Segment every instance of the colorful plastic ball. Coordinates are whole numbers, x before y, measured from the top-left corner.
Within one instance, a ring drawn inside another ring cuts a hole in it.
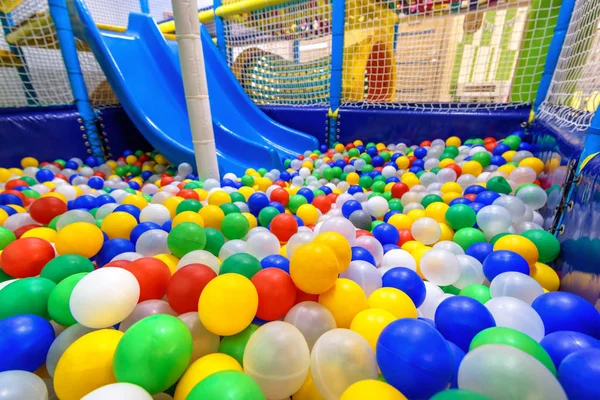
[[[221,223],[221,231],[226,239],[240,239],[246,236],[248,232],[249,228],[249,224],[247,219],[240,213],[233,213],[225,216]]]
[[[408,295],[417,308],[423,304],[426,294],[426,290],[423,281],[415,271],[411,269],[403,267],[395,267],[385,273],[382,278],[382,287],[388,287],[397,289]]]
[[[384,328],[390,323],[398,319],[388,311],[382,309],[372,308],[370,309],[364,310],[358,313],[353,319],[349,329],[361,335],[369,344],[375,353],[378,338]]]
[[[217,372],[204,379],[194,387],[187,397],[188,400],[219,399],[235,399],[256,400],[265,400],[265,397],[259,385],[251,378],[246,374],[236,371],[229,370]]]
[[[346,218],[350,218],[350,217],[354,212],[358,211],[362,211],[362,206],[360,202],[355,200],[349,200],[344,203],[343,204],[341,208],[342,212],[342,215]]]
[[[43,224],[49,224],[52,219],[66,212],[67,210],[67,206],[64,202],[57,198],[53,197],[44,197],[34,201],[29,208],[29,212],[32,218],[37,222]]]
[[[258,295],[254,286],[248,278],[238,274],[227,274],[218,276],[209,282],[203,290],[199,300],[198,311],[203,325],[211,332],[218,335],[227,336],[237,334],[246,328],[252,321],[256,315],[258,304]]]
[[[323,232],[316,236],[313,243],[320,243],[330,248],[334,253],[338,262],[338,271],[342,272],[346,270],[350,264],[352,257],[352,250],[346,238],[337,232]]]
[[[306,301],[297,304],[289,310],[285,317],[284,321],[293,325],[302,333],[311,351],[314,344],[321,335],[330,330],[336,328],[336,323],[334,318],[330,311],[322,305],[318,303],[310,301]]]
[[[352,261],[364,261],[376,266],[376,262],[375,259],[371,253],[366,249],[362,247],[355,246],[351,248],[352,254]]]
[[[600,314],[593,305],[586,300],[574,294],[566,292],[549,292],[538,297],[532,304],[533,309],[539,314],[544,323],[546,334],[558,331],[573,331],[583,333],[598,338],[600,337]]]
[[[222,264],[220,268],[219,275],[233,273],[242,275],[249,279],[253,279],[251,278],[262,269],[260,262],[253,256],[247,253],[237,253],[227,258]]]
[[[539,343],[548,354],[557,370],[562,362],[569,355],[585,349],[596,348],[600,348],[600,342],[596,339],[583,333],[572,331],[556,331],[545,336]]]
[[[169,233],[167,241],[169,250],[176,256],[180,258],[192,251],[205,249],[206,241],[206,235],[204,231],[204,228],[197,224],[190,222],[183,222],[172,229]]]
[[[78,254],[88,258],[95,256],[101,249],[104,241],[104,237],[101,230],[97,226],[84,222],[77,222],[68,225],[59,231],[56,240],[56,249],[59,254]]]
[[[545,333],[544,322],[538,313],[531,306],[519,299],[511,297],[498,297],[490,300],[485,303],[485,307],[490,311],[493,316],[497,326],[515,329],[526,334],[538,342],[544,337]]]
[[[153,222],[143,222],[134,227],[130,234],[130,241],[135,245],[140,237],[141,235],[150,230],[152,230],[161,229],[160,225],[157,224]]]
[[[247,202],[251,213],[258,215],[263,208],[268,206],[269,202],[268,198],[265,194],[261,193],[254,193],[249,197]]]
[[[0,395],[0,399],[4,400],[17,399],[23,399],[42,400],[48,398],[48,390],[44,381],[37,375],[33,373],[21,370],[12,370],[10,371],[0,372],[0,385],[3,389]]]
[[[424,254],[420,260],[419,269],[422,274],[427,280],[440,286],[452,285],[455,282],[461,277],[461,265],[457,257],[452,253],[450,251],[438,249],[432,249]]]
[[[225,354],[217,353],[213,354],[208,354],[192,363],[185,372],[177,384],[174,396],[174,400],[185,400],[194,387],[204,379],[213,374],[222,371],[236,371],[241,372],[243,367],[233,358]]]
[[[147,317],[137,322],[128,329],[119,342],[115,352],[113,364],[114,374],[117,381],[134,383],[152,394],[158,393],[167,389],[179,379],[188,366],[191,357],[193,344],[190,331],[184,323],[174,316],[160,314]]]
[[[140,296],[140,286],[135,276],[130,272],[121,268],[103,268],[91,272],[78,282],[71,294],[70,301],[70,309],[73,316],[78,323],[87,327],[100,329],[112,326],[124,320],[134,309]]]
[[[340,400],[360,400],[372,397],[372,398],[390,400],[406,400],[406,397],[392,386],[384,382],[377,380],[363,380],[353,384],[347,389],[344,392],[340,398]]]
[[[481,263],[483,263],[485,259],[493,250],[493,245],[489,243],[485,242],[479,242],[471,245],[465,250],[465,254],[475,258]]]
[[[49,261],[53,259],[55,254],[52,245],[43,239],[35,238],[21,238],[8,244],[2,252],[1,258],[2,270],[12,277],[19,278],[23,278],[36,276],[40,274],[43,268]]]
[[[26,314],[33,314],[50,320],[47,307],[49,296],[56,285],[48,279],[36,277],[37,278],[29,278],[6,281],[2,286],[4,287],[0,291],[0,304],[3,304],[0,308],[0,320],[12,316]]]
[[[336,255],[328,246],[318,243],[309,243],[301,246],[294,252],[290,260],[290,275],[295,285],[301,290],[310,294],[320,294],[325,292],[331,288],[335,283],[338,275],[339,267]]]
[[[428,398],[446,387],[452,378],[454,371],[453,355],[449,345],[441,334],[434,328],[426,322],[410,318],[403,318],[390,323],[382,332],[377,343],[376,351],[378,364],[382,374],[387,382],[409,398]]]
[[[489,344],[477,348],[467,353],[460,366],[458,380],[459,387],[481,393],[492,398],[516,398],[521,399],[532,398],[566,400],[567,398],[561,386],[556,378],[545,366],[532,356],[512,346],[501,344]]]
[[[596,348],[591,348],[580,350],[566,357],[560,365],[559,372],[559,380],[567,395],[571,399],[591,400],[599,398],[600,394],[600,388],[595,384],[600,378],[600,349]]]
[[[169,305],[166,301],[154,299],[152,300],[146,300],[138,303],[132,313],[120,323],[118,329],[123,332],[125,332],[139,321],[152,315],[161,314],[177,316],[177,314]]]
[[[150,257],[142,257],[122,267],[133,274],[138,281],[140,290],[139,295],[139,302],[154,299],[162,299],[166,292],[168,283],[171,277],[171,272],[165,263],[158,259]]]
[[[103,386],[117,382],[113,372],[113,360],[116,348],[123,336],[122,332],[111,329],[102,329],[85,335],[77,340],[68,347],[58,361],[54,375],[54,388],[58,398],[68,400],[79,400],[87,394]],[[93,379],[90,379],[90,373],[93,373]]]
[[[298,230],[298,223],[295,218],[291,215],[287,214],[279,214],[272,219],[271,223],[269,228],[274,235],[283,243],[287,242]]]
[[[509,250],[518,254],[526,260],[529,265],[534,265],[538,261],[539,255],[537,248],[533,242],[524,236],[516,235],[511,234],[504,236],[497,240],[494,246],[494,251],[499,250]]]
[[[77,323],[70,311],[70,299],[72,291],[76,285],[87,273],[77,273],[66,278],[57,284],[50,294],[48,301],[48,312],[52,320],[63,326],[67,327]]]
[[[330,232],[335,232],[340,234],[345,237],[348,242],[352,247],[356,239],[356,231],[353,224],[347,219],[342,217],[333,217],[328,219],[322,224],[319,233]]]
[[[137,224],[136,218],[132,215],[126,212],[113,212],[106,216],[102,221],[101,227],[102,231],[106,233],[110,239],[119,238],[129,239],[130,233]]]
[[[557,258],[560,252],[560,244],[557,238],[545,230],[527,230],[520,235],[528,239],[534,244],[538,251],[539,257],[539,261],[543,263],[548,263]]]
[[[473,227],[476,221],[477,216],[475,212],[472,208],[466,205],[462,204],[457,204],[450,207],[445,214],[446,221],[450,227],[456,230]]]
[[[397,318],[416,318],[418,315],[416,308],[410,297],[400,290],[390,287],[385,287],[375,291],[368,297],[368,306],[372,309],[381,309],[389,312]]]
[[[353,318],[361,311],[369,307],[366,295],[358,284],[348,279],[341,278],[336,280],[334,284],[330,289],[319,296],[319,303],[327,308],[334,317],[338,328],[349,328]]]
[[[289,275],[280,269],[274,268],[269,268],[260,271],[253,276],[251,280],[257,290],[258,296],[258,307],[256,315],[259,318],[266,321],[273,321],[283,318],[295,303],[296,289]]]
[[[285,322],[275,321],[266,324],[258,329],[250,338],[246,346],[244,357],[244,372],[256,381],[267,398],[284,398],[292,395],[301,387],[308,373],[310,360],[309,349],[301,332],[293,325]]]
[[[285,257],[279,254],[273,254],[263,258],[260,262],[263,269],[270,268],[277,268],[289,274],[290,270],[290,261]]]
[[[347,269],[340,274],[340,278],[350,279],[359,285],[367,297],[376,290],[382,287],[382,279],[381,275],[375,266],[365,261],[352,261]]]
[[[483,272],[488,281],[492,281],[499,275],[505,272],[518,272],[529,276],[530,268],[527,260],[515,252],[506,250],[495,250],[485,258],[483,265]]]
[[[437,328],[444,337],[458,346],[465,352],[469,350],[469,346],[472,340],[477,334],[485,329],[496,326],[493,316],[480,302],[469,297],[461,296],[453,296],[442,301],[435,312],[435,323]]]
[[[490,285],[490,293],[492,298],[504,296],[513,297],[520,299],[528,304],[532,304],[535,299],[544,293],[543,287],[531,277],[522,273],[516,272],[504,272],[493,279]]]
[[[129,240],[120,238],[105,240],[102,246],[96,257],[96,262],[99,267],[101,267],[107,264],[114,258],[122,253],[131,252],[135,252],[135,247]]]
[[[115,383],[103,386],[93,391],[82,398],[82,400],[101,400],[109,398],[117,400],[147,400],[152,399],[152,396],[145,390],[139,386],[129,383],[122,382],[120,383]]]
[[[184,322],[190,331],[192,336],[193,345],[192,356],[190,362],[191,363],[208,354],[216,353],[219,348],[220,336],[214,334],[206,329],[200,320],[197,311],[192,311],[178,316],[179,319]]]
[[[33,372],[44,364],[47,353],[54,339],[54,331],[48,320],[36,315],[16,315],[0,320],[0,349],[2,356],[0,359],[0,372],[12,370],[22,370]]]
[[[387,223],[383,223],[378,225],[374,228],[372,232],[374,237],[379,240],[382,245],[391,244],[396,244],[400,240],[400,236],[398,231],[395,227]]]
[[[440,226],[438,222],[432,218],[424,217],[425,218],[420,218],[413,223],[411,227],[411,233],[414,238],[418,241],[426,245],[432,244],[436,242],[440,239],[441,234],[441,230]]]
[[[139,217],[140,222],[152,222],[162,226],[166,222],[172,218],[169,211],[164,205],[160,204],[150,204],[141,211]]]
[[[48,279],[58,284],[59,282],[68,277],[75,274],[85,272],[92,272],[94,269],[94,265],[86,258],[80,255],[74,254],[60,255],[51,260],[45,265],[40,274],[40,277]]]
[[[310,371],[315,386],[324,399],[329,400],[339,399],[346,390],[353,384],[360,381],[377,379],[377,363],[373,352],[367,341],[355,332],[347,329],[333,329],[323,334],[316,342],[311,353]]]
[[[209,282],[218,275],[209,267],[201,264],[189,264],[178,270],[173,275],[168,283],[166,294],[169,305],[179,314],[193,311],[197,311],[199,298],[203,290]]]

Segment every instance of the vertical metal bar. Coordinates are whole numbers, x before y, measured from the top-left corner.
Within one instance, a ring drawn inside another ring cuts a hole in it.
[[[223,19],[215,13],[214,21],[215,25],[217,41],[217,46],[220,53],[221,53],[225,60],[227,60],[227,49],[225,37],[225,31],[224,26]],[[222,5],[221,0],[214,0],[213,5],[213,10],[216,11],[216,9]]]
[[[67,72],[76,107],[82,119],[85,130],[87,134],[93,156],[103,160],[104,158],[104,152],[98,129],[97,116],[92,106],[85,83],[84,77],[79,62],[77,52],[75,39],[68,13],[66,0],[49,0],[49,8],[52,19],[54,23],[61,51]]]
[[[329,119],[328,138],[328,144],[331,146],[337,142],[337,121],[339,109],[341,103],[342,91],[342,77],[344,50],[344,35],[345,13],[345,0],[332,0],[332,54],[330,84],[330,107],[328,115]]]

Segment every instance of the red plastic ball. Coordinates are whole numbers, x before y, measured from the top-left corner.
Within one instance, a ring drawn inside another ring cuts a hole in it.
[[[34,201],[29,208],[29,212],[32,219],[39,223],[47,225],[51,222],[53,218],[66,212],[67,210],[67,205],[61,200],[57,198],[53,197],[44,197]]]
[[[128,260],[116,260],[115,261],[111,261],[107,264],[103,266],[105,267],[113,267],[124,268],[132,262]]]
[[[258,307],[256,315],[259,318],[268,321],[273,321],[284,317],[295,303],[296,295],[296,288],[290,276],[285,272],[277,268],[266,268],[256,273],[251,280],[257,290],[258,296]]]
[[[11,194],[16,196],[21,199],[21,200],[24,204],[26,200],[26,197],[21,191],[17,190],[5,190],[5,191],[1,193],[6,194]]]
[[[326,196],[330,201],[332,204],[336,202],[338,196],[339,195],[335,193],[331,193]]]
[[[331,210],[332,204],[328,197],[326,196],[321,195],[316,197],[315,197],[312,203],[312,205],[316,207],[318,209],[324,214],[325,214]]]
[[[175,181],[173,177],[169,176],[165,176],[160,179],[161,186],[165,186]]]
[[[497,145],[496,141],[491,143],[487,143],[483,146],[490,152],[492,152],[495,148]]]
[[[411,230],[409,229],[401,229],[400,231],[399,229],[400,238],[398,242],[398,246],[402,246],[405,243],[409,241],[414,240],[413,235],[412,237]]]
[[[302,155],[299,155],[296,157],[300,160],[304,160],[306,158]]]
[[[349,143],[345,146],[346,150],[350,150],[352,148],[356,147],[353,143]]]
[[[55,174],[55,179],[60,179],[66,182],[68,182],[68,179],[65,175],[61,174]]]
[[[411,155],[410,155],[407,157],[409,161],[409,167],[411,167],[415,160],[416,162],[417,158],[415,156]]]
[[[51,244],[45,240],[38,238],[23,238],[18,239],[7,245],[1,255],[1,260],[2,270],[7,274],[16,278],[24,278],[38,276],[45,265],[55,257],[55,251]]]
[[[400,199],[403,195],[409,191],[411,189],[406,184],[401,182],[397,182],[392,186],[391,191],[392,197]]]
[[[364,230],[360,229],[356,231],[356,236],[357,238],[363,236],[373,236],[372,233],[366,230]]]
[[[289,203],[289,198],[290,198],[289,194],[285,189],[281,188],[277,188],[272,191],[270,196],[270,200],[278,202],[285,206]]]
[[[20,227],[14,231],[14,233],[17,239],[21,238],[23,234],[32,229],[40,227],[42,225],[36,224],[28,224],[30,225],[25,225]]]
[[[100,178],[105,179],[106,177],[104,173],[100,171],[95,171],[93,174],[93,176],[100,177]]]
[[[426,140],[422,142],[421,142],[419,146],[421,147],[430,146],[431,146],[431,141],[427,140]]]
[[[450,164],[444,168],[448,168],[454,170],[457,176],[457,179],[462,174],[462,170],[460,166],[457,164]]]
[[[273,185],[280,186],[278,187],[284,188],[286,187],[286,183],[284,181],[280,180],[275,180],[277,181],[273,182]]]
[[[171,275],[170,269],[163,261],[149,257],[144,257],[127,264],[124,268],[133,274],[136,278],[140,286],[140,296],[138,302],[153,299],[162,299],[166,292]]]
[[[198,201],[200,200],[199,196],[194,190],[190,189],[181,189],[177,194],[178,197],[181,197],[185,199],[193,199]]]
[[[306,293],[302,291],[296,287],[295,305],[296,304],[303,302],[308,301],[318,302],[319,295],[317,294],[312,294]]]
[[[283,213],[275,216],[272,220],[270,226],[270,231],[278,238],[280,242],[287,242],[293,234],[295,234],[298,230],[298,223],[294,216],[287,214]]]
[[[496,139],[491,137],[487,137],[483,139],[484,144],[492,143],[496,143]]]
[[[203,264],[194,263],[196,264],[190,264],[176,271],[170,280],[166,292],[167,300],[172,309],[180,314],[194,311],[198,312],[198,304],[200,296],[206,285],[218,275],[209,267]]]
[[[465,198],[471,201],[472,202],[474,202],[477,195],[473,193],[469,194],[467,194],[463,196]]]

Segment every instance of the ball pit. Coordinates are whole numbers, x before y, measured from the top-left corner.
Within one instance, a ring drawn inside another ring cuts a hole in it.
[[[544,230],[543,208],[548,204],[544,163],[525,148],[520,134],[503,139],[437,139],[416,145],[355,142],[309,150],[296,158],[284,158],[285,170],[248,169],[241,177],[228,173],[220,180],[199,180],[189,164],[173,166],[159,153],[128,152],[116,160],[72,159],[50,164],[26,157],[20,169],[1,170],[0,247],[0,385],[9,381],[11,395],[34,400],[47,398],[53,388],[60,400],[113,398],[144,399],[276,399],[311,400],[385,398],[479,399],[492,398],[598,398],[589,382],[598,378],[600,315],[593,305],[575,294],[560,291],[560,276],[550,267],[561,251],[559,240]]]

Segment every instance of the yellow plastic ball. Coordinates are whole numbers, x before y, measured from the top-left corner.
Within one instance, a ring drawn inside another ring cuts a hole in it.
[[[297,392],[292,395],[292,400],[325,400],[321,395],[314,384],[312,377],[310,373],[308,373],[306,378],[303,384]]]
[[[424,279],[425,279],[420,269],[420,261],[425,254],[425,253],[429,251],[433,248],[432,247],[424,245],[417,247],[411,254],[415,260],[417,268],[417,273]]]
[[[117,162],[113,160],[110,160],[105,163],[113,170],[115,170],[118,166]]]
[[[541,174],[544,168],[544,163],[539,158],[535,157],[527,157],[519,162],[519,167],[528,167],[534,169],[537,175]]]
[[[109,239],[120,238],[129,239],[131,231],[137,224],[137,219],[130,214],[125,212],[114,212],[107,215],[103,220],[101,226],[102,231],[108,235]]]
[[[30,237],[43,239],[51,243],[55,243],[58,232],[51,228],[41,227],[38,228],[34,228],[24,233],[20,238],[26,238]],[[0,213],[0,226],[2,223],[2,216]]]
[[[156,154],[154,158],[154,161],[159,164],[163,165],[167,165],[168,163],[168,159],[167,161],[166,157],[161,154]]]
[[[176,214],[176,210],[178,205],[183,201],[184,201],[184,198],[176,196],[175,196],[167,198],[163,204],[169,211],[171,218],[174,218]]]
[[[134,155],[130,155],[125,158],[125,162],[129,165],[134,165],[137,161],[137,157]]]
[[[15,204],[12,204],[6,205],[19,213],[25,213],[26,211],[27,210],[23,207]]]
[[[387,186],[384,187],[384,191],[386,192],[390,192],[392,187],[394,186],[396,182],[391,182],[385,185]]]
[[[198,188],[192,190],[198,194],[199,198],[199,201],[204,201],[208,197],[208,193],[206,190]]]
[[[404,156],[401,156],[396,159],[396,164],[399,169],[407,169],[410,164],[410,161],[408,157]]]
[[[549,266],[545,264],[540,262],[536,262],[531,268],[530,276],[536,280],[542,287],[548,291],[557,291],[560,286],[560,279],[558,275],[554,269]]]
[[[241,365],[232,357],[226,354],[220,353],[213,353],[204,356],[193,362],[187,369],[177,384],[174,396],[174,400],[185,400],[194,387],[205,378],[217,372],[230,370],[242,372],[243,371]]]
[[[439,168],[444,168],[448,166],[448,165],[455,164],[455,161],[453,159],[447,158],[448,159],[441,160],[439,166]]]
[[[350,172],[346,177],[346,182],[351,185],[358,185],[359,179],[360,178],[358,174],[355,172]]]
[[[446,182],[441,186],[440,191],[443,193],[452,193],[450,192],[462,194],[463,190],[461,185],[455,182]]]
[[[380,142],[376,144],[376,148],[379,152],[380,151],[386,148],[385,144],[384,144]]]
[[[511,162],[513,158],[516,153],[516,151],[512,150],[510,150],[502,154],[502,156],[507,162]]]
[[[417,221],[418,219],[426,217],[425,211],[420,209],[416,209],[409,211],[406,215],[413,220],[413,222]]]
[[[454,236],[454,232],[451,227],[444,222],[440,222],[439,224],[441,229],[441,233],[440,237],[438,241],[452,241]]]
[[[281,246],[280,251],[280,255],[281,255],[287,258],[287,244],[286,246],[285,244]]]
[[[23,171],[21,169],[17,168],[9,168],[9,171],[13,174],[18,176],[22,176],[23,175]]]
[[[231,203],[231,198],[229,194],[223,190],[215,190],[215,191],[209,194],[207,200],[209,205],[212,205],[219,206],[226,203]]]
[[[352,321],[350,326],[350,330],[354,331],[361,335],[369,344],[375,353],[378,338],[384,328],[390,323],[397,319],[393,314],[386,310],[370,308],[362,311],[357,314]]]
[[[52,197],[57,198],[64,202],[66,204],[68,203],[67,199],[63,194],[55,192],[49,192],[40,196],[40,198],[47,197]]]
[[[129,195],[124,198],[121,204],[127,204],[135,206],[141,210],[147,206],[148,205],[148,201],[141,195]]]
[[[457,198],[461,197],[461,195],[460,193],[452,192],[447,192],[449,193],[445,193],[442,195],[442,199],[446,205],[447,204],[448,204],[453,200]]]
[[[238,192],[243,195],[246,200],[247,201],[250,196],[255,192],[252,188],[245,186],[244,186],[240,188],[239,187]]]
[[[337,143],[334,148],[336,152],[340,153],[344,152],[345,148],[345,146],[343,144],[339,143]]]
[[[438,222],[445,222],[445,214],[449,208],[448,204],[440,202],[435,202],[428,205],[425,209],[425,216],[434,219]]]
[[[311,204],[303,204],[297,209],[296,215],[303,221],[304,225],[311,225],[316,224],[319,217],[319,214],[317,208]]]
[[[401,182],[405,184],[410,188],[414,186],[419,184],[420,182],[419,178],[413,173],[411,172],[407,172],[403,174],[401,178]]]
[[[401,247],[401,249],[406,251],[412,254],[415,251],[420,247],[424,246],[422,243],[414,240],[412,240],[405,242]]]
[[[58,398],[62,400],[78,400],[87,394],[100,387],[116,382],[113,370],[113,359],[118,344],[124,333],[113,329],[101,329],[87,334],[72,343],[65,351],[58,361],[54,375],[54,389]]]
[[[248,221],[249,225],[249,230],[254,228],[258,226],[258,222],[256,217],[252,214],[248,212],[245,212],[241,214],[244,215]]]
[[[404,229],[410,229],[412,225],[413,221],[414,222],[412,218],[405,214],[394,214],[389,218],[387,223],[388,223],[394,226],[395,228],[399,230]]]
[[[0,182],[7,182],[8,180],[12,175],[12,174],[8,169],[4,168],[0,168]]]
[[[312,170],[313,166],[313,164],[311,160],[306,160],[302,163],[302,167],[307,168],[311,170]]]
[[[202,217],[198,213],[191,211],[183,211],[175,216],[175,217],[172,221],[172,227],[176,226],[183,222],[190,222],[195,223],[203,227],[204,227],[204,221]]]
[[[336,256],[338,263],[338,272],[343,272],[349,267],[352,257],[352,251],[349,243],[344,236],[336,232],[325,232],[318,235],[313,242],[323,244],[330,248]]]
[[[510,234],[502,237],[495,242],[493,249],[494,251],[501,250],[507,250],[512,251],[522,256],[527,261],[529,265],[534,265],[538,261],[539,255],[537,248],[532,241],[522,236]]]
[[[198,214],[201,216],[204,221],[205,227],[210,228],[214,228],[220,230],[221,223],[225,216],[225,215],[222,209],[215,205],[207,205],[199,210]]]
[[[517,168],[517,167],[511,164],[506,164],[501,166],[500,166],[497,171],[500,172],[502,172],[508,175],[510,175],[511,172]]]
[[[264,192],[274,183],[268,178],[262,177],[256,179],[255,182],[258,187],[259,190]]]
[[[159,254],[152,257],[162,261],[169,267],[171,274],[175,273],[177,269],[177,265],[179,261],[179,258],[171,254]]]
[[[365,400],[369,399],[386,400],[405,400],[407,399],[402,393],[392,386],[384,382],[377,380],[363,380],[354,383],[344,391],[340,399],[341,400]]]
[[[417,318],[418,316],[417,310],[413,302],[409,296],[400,290],[392,287],[386,287],[375,290],[369,297],[368,302],[369,308],[374,309],[379,309],[387,311],[397,318]]]
[[[462,173],[465,174],[469,174],[477,177],[478,176],[482,173],[483,169],[482,165],[479,162],[470,160],[464,163],[462,167]]]
[[[24,157],[21,161],[21,166],[22,168],[33,167],[38,167],[39,165],[39,161],[36,159],[32,157]]]
[[[556,157],[554,157],[549,160],[546,161],[544,169],[548,174],[553,172],[558,168],[560,167],[560,162],[561,162],[560,158]]]
[[[2,226],[7,218],[9,217],[8,213],[4,210],[0,209],[0,226]]]
[[[354,317],[360,312],[368,308],[367,298],[361,287],[353,281],[345,278],[336,279],[334,286],[324,293],[319,296],[318,302],[329,310],[333,316],[336,322],[337,328],[349,328]]]
[[[325,292],[331,288],[336,282],[339,271],[338,261],[336,255],[332,249],[323,244],[314,242],[302,245],[296,249],[290,260],[290,275],[294,283],[298,288],[306,293],[313,294],[320,294]]]
[[[87,222],[76,222],[66,226],[59,231],[56,237],[56,250],[60,255],[69,254],[78,254],[90,259],[99,252],[104,242],[104,237],[101,230],[95,225]],[[134,227],[137,223],[134,217],[127,213],[118,212],[109,215],[108,217],[115,214],[125,214],[134,219]],[[128,231],[125,238],[129,239],[129,233]]]
[[[364,145],[362,144],[364,143],[360,140],[356,140],[352,143],[356,146]]]
[[[258,295],[256,289],[250,280],[244,276],[239,274],[231,273],[218,276],[210,281],[203,290],[199,299],[198,309],[199,317],[202,323],[208,330],[214,334],[224,336],[230,336],[240,332],[250,325],[256,314],[258,306]]]
[[[74,188],[76,192],[76,196],[79,197],[83,194],[83,193],[80,187],[78,186],[73,186],[73,188]]]
[[[462,143],[460,138],[456,136],[451,136],[453,137],[449,137],[446,141],[446,146],[454,146],[459,147]]]

